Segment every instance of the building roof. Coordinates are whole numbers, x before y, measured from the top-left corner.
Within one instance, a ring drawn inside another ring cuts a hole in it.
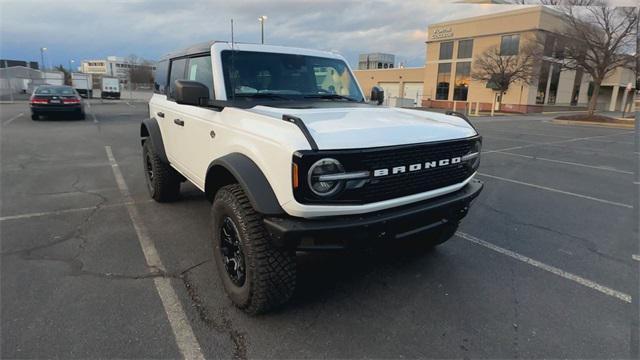
[[[521,5],[525,8],[519,8],[515,10],[503,11],[498,12],[486,15],[477,16],[451,20],[437,23],[429,24],[429,27],[438,26],[452,25],[457,24],[480,20],[486,20],[496,18],[507,17],[519,14],[533,13],[538,12],[545,12],[552,15],[559,16],[561,15],[557,11],[545,6],[539,5]]]

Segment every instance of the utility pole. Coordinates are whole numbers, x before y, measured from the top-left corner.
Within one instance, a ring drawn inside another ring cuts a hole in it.
[[[40,70],[45,71],[46,69],[46,67],[44,63],[44,51],[48,50],[47,49],[46,47],[42,47],[40,48],[41,56],[41,61],[42,69]]]
[[[13,88],[11,82],[11,80],[8,75],[9,84],[10,102],[13,103],[14,101],[13,92]],[[7,60],[4,60],[4,67],[6,72],[7,70],[7,74],[9,74],[9,71],[8,64]]]
[[[268,17],[264,15],[263,15],[258,18],[259,22],[260,20],[261,28],[261,44],[264,44],[264,23],[267,19]]]

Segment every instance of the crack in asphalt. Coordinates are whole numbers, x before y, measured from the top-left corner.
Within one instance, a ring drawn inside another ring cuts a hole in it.
[[[221,309],[217,317],[212,315],[203,303],[198,293],[197,289],[194,285],[187,272],[181,277],[188,294],[201,321],[208,327],[222,334],[228,335],[233,345],[233,351],[232,358],[238,360],[244,360],[248,359],[247,348],[247,340],[246,333],[235,329],[225,310]]]
[[[513,348],[514,352],[514,359],[520,358],[520,348],[519,325],[520,321],[519,307],[520,305],[517,292],[517,282],[515,278],[516,277],[514,272],[513,263],[511,263],[510,268],[511,278],[511,282],[510,286],[511,294],[513,298],[513,313],[514,321],[512,325],[514,330]]]
[[[81,242],[78,247],[78,252],[68,260],[73,260],[80,256],[83,249],[87,241],[88,241],[85,228],[90,222],[96,214],[108,200],[106,197],[100,194],[84,190],[77,186],[80,181],[77,174],[71,186],[76,192],[82,193],[99,198],[100,200],[88,214],[84,216],[79,225],[78,225],[66,234],[62,236],[58,239],[47,243],[23,249],[4,252],[0,252],[0,255],[4,256],[9,255],[23,255],[23,258],[30,260],[37,260],[40,256],[35,255],[34,252],[55,246],[73,240],[80,240]]]
[[[607,259],[626,266],[630,265],[627,260],[621,259],[603,252],[598,249],[596,244],[591,240],[542,225],[521,221],[517,219],[513,215],[485,203],[479,202],[478,205],[486,208],[507,218],[509,223],[531,227],[550,232],[562,236],[568,237],[579,241],[585,245],[585,249],[594,254],[602,258]]]

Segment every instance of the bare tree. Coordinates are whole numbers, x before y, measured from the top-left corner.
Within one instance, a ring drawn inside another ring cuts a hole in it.
[[[127,57],[126,62],[128,69],[128,76],[130,84],[141,84],[139,83],[149,84],[153,82],[152,68],[152,64],[150,61],[140,58],[136,54],[132,54]]]
[[[590,75],[593,80],[593,91],[588,107],[589,115],[594,113],[597,103],[597,99],[602,82],[618,68],[623,67],[634,69],[636,65],[637,51],[635,57],[631,55],[634,51],[637,39],[638,9],[621,7],[616,8],[608,7],[602,1],[596,6],[581,7],[565,6],[561,8],[566,25],[558,34],[562,39],[564,46],[564,57],[562,66],[567,69],[574,70],[582,70]]]
[[[523,84],[531,84],[535,76],[535,70],[537,61],[540,57],[539,47],[536,42],[530,42],[519,49],[518,53],[513,55],[503,55],[497,46],[492,47],[483,52],[474,62],[472,73],[471,75],[472,79],[486,83],[488,88],[489,87],[501,94],[505,93],[513,83],[519,82]]]
[[[55,67],[54,66],[54,70],[62,72],[64,77],[64,81],[63,79],[65,85],[72,85],[72,81],[70,72],[62,65],[61,64]]]

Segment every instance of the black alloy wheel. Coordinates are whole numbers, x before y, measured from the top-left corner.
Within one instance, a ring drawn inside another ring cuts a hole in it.
[[[245,262],[244,254],[242,250],[239,233],[237,227],[233,221],[229,216],[225,216],[220,227],[220,250],[227,274],[234,285],[241,287],[244,285],[246,277]]]

